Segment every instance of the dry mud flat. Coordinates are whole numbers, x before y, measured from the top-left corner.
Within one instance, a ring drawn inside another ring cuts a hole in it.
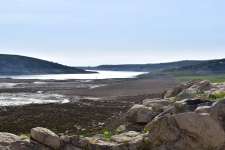
[[[29,133],[30,129],[34,127],[40,126],[48,128],[58,133],[62,133],[73,134],[79,132],[83,134],[94,134],[101,131],[104,128],[110,128],[120,122],[115,121],[122,113],[127,111],[134,103],[141,103],[143,99],[147,98],[160,97],[164,91],[175,86],[176,85],[175,81],[168,79],[147,80],[145,79],[126,79],[104,80],[67,80],[63,81],[45,80],[23,80],[1,79],[0,82],[0,95],[6,95],[18,97],[18,95],[27,95],[23,98],[26,99],[30,96],[30,98],[38,97],[38,94],[43,95],[60,95],[69,102],[63,104],[61,100],[57,103],[45,104],[32,104],[20,106],[4,106],[0,107],[0,131],[8,132],[18,134]]]

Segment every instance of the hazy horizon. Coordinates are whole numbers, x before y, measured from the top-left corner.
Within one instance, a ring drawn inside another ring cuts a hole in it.
[[[22,55],[38,58],[73,66],[95,66],[105,64],[139,64],[168,62],[184,60],[204,60],[225,58],[225,1],[221,0],[191,0],[187,1],[173,0],[160,0],[156,1],[150,0],[126,0],[122,1],[116,0],[111,1],[97,0],[88,0],[84,1],[78,0],[35,0],[31,1],[27,0],[8,0],[0,3],[0,53]]]
[[[36,57],[23,55],[17,54],[16,54],[0,53],[1,56],[1,54],[5,55],[3,54],[10,55],[23,56],[33,58],[39,59],[52,62],[54,63],[58,63],[64,65],[66,65],[74,67],[95,67],[103,65],[137,65],[141,64],[139,65],[144,64],[155,64],[166,63],[170,63],[182,61],[201,61],[214,60],[225,59],[225,57],[223,58],[206,59],[184,59],[180,60],[168,61],[155,62],[149,63],[150,62],[144,63],[116,63],[110,64],[104,63],[106,64],[90,65],[80,65],[78,66],[70,65],[62,63],[52,60],[44,59]]]
[[[101,65],[118,65],[141,64],[151,64],[166,63],[182,61],[199,61],[210,60],[221,59],[225,59],[225,56],[213,57],[205,57],[207,58],[196,57],[192,59],[189,59],[184,57],[184,59],[180,58],[181,59],[171,59],[155,60],[151,60],[151,59],[144,61],[132,61],[132,57],[130,62],[128,61],[118,62],[120,63],[114,62],[116,61],[109,63],[111,62],[96,63],[88,64],[88,61],[87,63],[83,63],[83,66],[81,62],[80,66],[79,63],[67,63],[67,60],[65,59],[71,59],[71,56],[65,56],[62,58],[66,60],[61,60],[60,57],[55,57],[51,59],[52,56],[42,56],[38,54],[39,55],[26,55],[22,53],[12,53],[8,52],[10,53],[0,53],[1,54],[17,55],[22,56],[30,57],[44,60],[48,61],[65,65],[77,67],[89,67],[87,66],[93,67]],[[225,53],[225,50],[224,51]],[[57,59],[58,58],[60,59]]]

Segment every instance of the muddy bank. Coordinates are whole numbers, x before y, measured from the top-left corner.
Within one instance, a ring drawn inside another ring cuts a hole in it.
[[[177,83],[173,79],[168,78],[164,79],[115,79],[93,80],[62,80],[64,81],[56,80],[20,80],[4,79],[0,79],[0,85],[2,84],[6,85],[6,83],[11,83],[7,88],[7,86],[0,88],[0,94],[5,92],[9,93],[26,92],[36,92],[41,91],[51,93],[55,93],[65,95],[70,95],[75,96],[73,95],[84,96],[102,97],[117,96],[121,96],[138,95],[154,93],[158,93],[164,91],[164,90],[174,86]],[[13,86],[11,85],[16,84]]]
[[[39,91],[41,91],[45,94],[60,94],[67,98],[70,102],[61,104],[57,103],[53,104],[34,104],[21,106],[1,107],[0,112],[0,131],[3,131],[18,134],[25,133],[29,133],[29,130],[34,127],[40,126],[48,128],[58,133],[62,133],[73,134],[79,132],[83,134],[90,134],[100,132],[103,128],[108,128],[113,126],[112,120],[117,119],[122,113],[127,111],[134,103],[141,103],[143,99],[147,98],[160,97],[163,92],[167,89],[176,86],[175,82],[171,80],[129,80],[122,80],[119,79],[115,80],[96,80],[84,81],[78,80],[56,81],[46,81],[42,82],[34,80],[19,80],[7,82],[5,79],[2,83],[20,83],[12,87],[4,88],[0,88],[0,92],[9,94],[14,93],[20,94],[21,92],[26,93],[34,93],[34,95]],[[89,99],[84,98],[77,100],[77,97],[93,97]],[[97,86],[99,85],[105,85],[103,86]]]

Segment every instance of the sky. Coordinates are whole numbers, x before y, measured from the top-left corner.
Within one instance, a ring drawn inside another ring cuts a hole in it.
[[[0,53],[5,54],[16,54],[40,58],[73,66],[93,66],[103,64],[131,64],[167,62],[179,60],[200,60],[208,59],[225,58],[225,0],[0,0]]]

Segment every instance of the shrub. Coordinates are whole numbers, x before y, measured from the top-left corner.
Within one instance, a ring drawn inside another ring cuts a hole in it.
[[[111,140],[112,134],[112,132],[107,129],[104,129],[103,131],[103,135],[104,139],[109,140]]]
[[[225,92],[215,92],[217,93],[210,94],[209,97],[210,99],[215,100],[224,99],[225,97]]]

